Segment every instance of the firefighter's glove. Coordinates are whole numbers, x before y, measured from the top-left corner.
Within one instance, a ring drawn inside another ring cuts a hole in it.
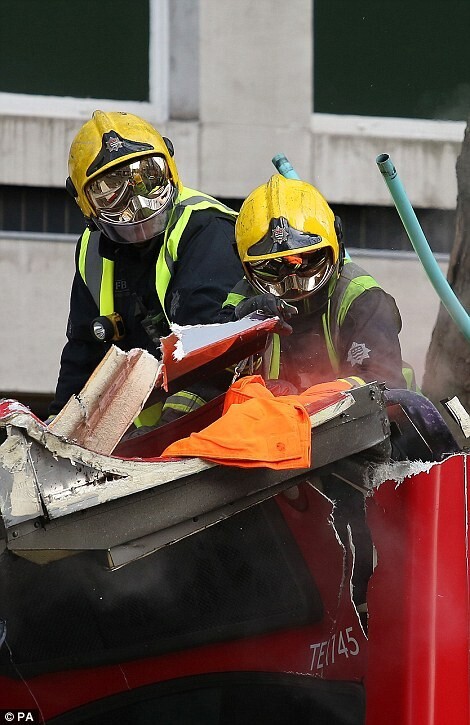
[[[156,350],[158,351],[160,347],[159,321],[156,317],[149,314],[141,321],[141,324],[144,329],[152,342],[155,346]]]
[[[235,315],[238,320],[254,312],[258,311],[269,317],[279,317],[281,325],[280,333],[289,334],[292,332],[291,326],[285,321],[298,312],[296,307],[270,293],[266,293],[242,300],[235,308]]]

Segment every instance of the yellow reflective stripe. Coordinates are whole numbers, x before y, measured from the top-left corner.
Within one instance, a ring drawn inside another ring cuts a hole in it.
[[[102,257],[101,262],[101,276],[99,294],[99,305],[100,315],[111,315],[114,311],[114,261]],[[88,228],[83,233],[80,245],[79,260],[79,272],[85,284],[88,286],[86,275],[86,263],[91,232]]]
[[[183,205],[184,209],[173,227],[171,219],[165,235],[164,242],[157,261],[156,268],[155,285],[158,297],[166,318],[170,322],[166,314],[165,305],[165,297],[172,275],[167,262],[169,256],[174,263],[178,258],[178,247],[180,239],[193,211],[214,208],[230,216],[237,217],[237,213],[214,198],[192,189],[185,187],[180,193],[177,199],[174,212],[178,213]],[[190,203],[193,198],[195,203]]]
[[[338,316],[338,326],[341,327],[352,302],[365,291],[372,288],[379,288],[380,286],[370,275],[363,275],[354,278],[350,281],[345,291],[339,307]]]
[[[86,262],[86,258],[89,240],[91,232],[87,227],[82,236],[80,244],[79,263],[79,272],[86,285],[86,276],[85,272]]]
[[[171,272],[166,261],[166,256],[168,253],[173,261],[177,261],[177,251],[179,242],[194,207],[187,206],[175,226],[173,227],[169,236],[165,235],[165,239],[157,260],[156,269],[155,284],[158,297],[167,321],[170,322],[166,313],[165,306],[165,295],[171,279]]]
[[[169,253],[173,261],[177,260],[178,245],[182,234],[189,220],[189,218],[196,207],[192,206],[187,206],[168,236],[165,240],[164,246]]]
[[[279,379],[280,371],[280,337],[278,333],[273,333],[272,338],[271,356],[269,368],[269,379]]]
[[[173,402],[170,403],[166,402],[164,408],[166,409],[171,408],[169,409],[177,410],[183,412],[188,412],[191,410],[191,406],[187,404],[180,404]]]
[[[403,378],[404,376],[407,386],[407,388],[410,389],[413,382],[414,377],[413,372],[410,368],[403,367],[402,370]]]
[[[184,391],[179,391],[177,395],[180,397],[183,397],[193,401],[199,405],[204,405],[206,401],[201,397],[194,393],[189,392],[182,390]]]
[[[230,292],[232,293],[229,293],[224,303],[223,302],[222,308],[223,308],[229,305],[235,307],[242,301],[246,299],[245,295],[241,295],[234,293]]]
[[[357,376],[350,376],[343,378],[339,378],[339,380],[347,382],[353,386],[351,387],[361,386],[366,384],[365,380]]]
[[[406,383],[407,389],[421,394],[421,391],[418,385],[417,385],[413,368],[412,368],[407,365],[402,366],[402,373]]]
[[[193,196],[196,201],[193,205],[192,203],[190,208],[194,209],[217,208],[225,214],[227,214],[236,218],[238,213],[215,198],[196,190],[186,187],[185,187],[178,197],[177,202],[189,202]]]
[[[363,379],[357,376],[350,376],[346,379],[349,380],[356,381],[359,386],[367,384],[365,383],[367,382]]]
[[[133,421],[135,426],[139,428],[143,426],[153,426],[157,424],[161,416],[163,404],[162,402],[158,402],[141,411],[138,417]]]
[[[114,261],[104,258],[102,260],[102,273],[100,289],[100,315],[111,315],[114,311]]]
[[[185,414],[190,412],[194,409],[193,405],[173,403],[174,402],[170,403],[165,403],[163,410],[165,410],[169,409],[178,411]],[[201,406],[196,406],[199,407]]]
[[[206,401],[196,394],[191,392],[182,390],[175,394],[168,397],[163,406],[163,411],[170,409],[182,412],[183,413],[188,413],[206,404]]]

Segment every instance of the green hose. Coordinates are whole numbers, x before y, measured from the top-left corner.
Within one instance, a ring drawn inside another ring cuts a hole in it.
[[[409,239],[442,303],[466,339],[470,341],[470,317],[455,295],[434,257],[395,168],[388,154],[381,154],[375,159],[392,197]]]

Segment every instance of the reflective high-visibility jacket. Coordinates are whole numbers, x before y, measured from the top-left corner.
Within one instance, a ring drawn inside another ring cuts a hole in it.
[[[76,252],[76,271],[72,287],[66,344],[63,351],[55,399],[50,408],[50,413],[57,413],[72,395],[79,392],[112,343],[96,342],[90,331],[91,323],[97,316],[117,312],[123,319],[125,331],[123,339],[114,343],[124,350],[140,347],[156,355],[156,349],[141,324],[142,316],[136,298],[158,319],[162,335],[168,334],[170,322],[182,325],[212,323],[227,294],[244,273],[234,247],[234,225],[236,213],[217,200],[198,191],[184,188],[178,197],[167,231],[143,247],[112,243],[103,233],[86,231],[79,240]],[[220,392],[219,386],[213,392],[207,382],[207,392],[198,392],[204,400]]]
[[[294,333],[280,337],[274,335],[270,346],[263,356],[264,375],[268,378],[286,380],[296,386],[299,391],[323,381],[339,378],[355,378],[358,384],[375,381],[384,382],[389,388],[406,388],[398,334],[401,328],[401,318],[394,299],[383,290],[374,278],[352,261],[346,260],[333,291],[325,291],[320,307],[316,294],[296,304],[300,313],[288,319]],[[242,299],[258,294],[245,279],[229,293],[218,321],[233,319],[235,307]]]

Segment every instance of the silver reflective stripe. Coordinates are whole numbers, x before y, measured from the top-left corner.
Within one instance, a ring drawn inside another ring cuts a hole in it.
[[[164,250],[165,256],[165,262],[168,268],[170,275],[171,279],[173,277],[174,267],[175,262],[174,262],[170,253],[168,249],[169,248],[165,246]]]
[[[171,231],[176,225],[184,212],[185,207],[184,207],[182,202],[178,202],[174,208],[170,218],[166,234],[168,235],[171,234]]]
[[[98,310],[100,309],[100,296],[102,276],[102,270],[103,260],[99,252],[99,241],[101,232],[95,231],[90,233],[85,263],[85,282],[97,306]]]

